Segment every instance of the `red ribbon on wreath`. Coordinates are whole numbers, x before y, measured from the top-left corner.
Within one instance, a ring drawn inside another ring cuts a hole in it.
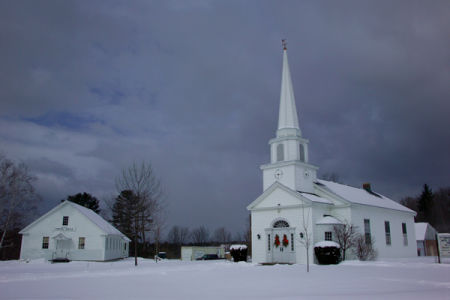
[[[289,242],[289,240],[287,238],[286,234],[284,234],[282,242],[284,247],[288,246]]]
[[[280,245],[280,240],[278,234],[276,234],[275,237],[274,245],[277,247],[281,246]]]

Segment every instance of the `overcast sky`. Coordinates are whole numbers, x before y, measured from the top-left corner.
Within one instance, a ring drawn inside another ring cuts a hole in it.
[[[364,182],[371,182],[375,191],[398,200],[405,196],[419,194],[424,182],[436,189],[450,184],[450,1],[84,1],[1,1],[0,7],[0,151],[10,158],[25,162],[38,178],[36,185],[47,210],[71,193],[88,192],[102,200],[117,194],[113,181],[123,168],[143,160],[151,162],[165,189],[168,203],[168,225],[226,227],[233,232],[242,231],[248,213],[245,207],[262,193],[262,178],[259,166],[269,162],[269,139],[275,137],[280,91],[282,54],[281,39],[288,38],[288,54],[300,124],[304,137],[310,140],[310,162],[320,167],[319,174],[336,172],[344,183],[359,187]]]

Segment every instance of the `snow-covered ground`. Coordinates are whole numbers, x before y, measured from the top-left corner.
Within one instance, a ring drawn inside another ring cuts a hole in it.
[[[205,261],[185,262],[174,260],[167,260],[156,263],[152,260],[140,259],[138,268],[133,266],[133,259],[113,262],[76,262],[53,264],[40,260],[27,263],[19,261],[0,262],[0,299],[228,299],[320,299],[324,298],[345,299],[450,299],[450,263],[440,264],[434,263],[434,258],[419,258],[415,259],[369,262],[348,261],[339,265],[325,266],[313,265],[309,274],[304,265],[287,265],[261,266],[249,263],[234,263],[223,261]]]

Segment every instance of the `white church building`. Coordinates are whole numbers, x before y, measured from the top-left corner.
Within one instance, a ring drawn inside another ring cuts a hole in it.
[[[309,261],[314,262],[314,244],[323,241],[335,241],[333,226],[339,224],[351,224],[356,226],[361,234],[372,239],[379,258],[413,257],[417,256],[414,221],[415,212],[380,194],[373,192],[367,183],[363,189],[318,179],[317,174],[318,167],[309,163],[308,140],[303,137],[299,125],[286,48],[284,46],[278,127],[275,138],[270,140],[270,163],[260,166],[263,173],[263,193],[247,207],[251,214],[252,250],[252,261],[258,263],[306,263],[306,250],[304,243],[306,237],[310,236]],[[351,259],[351,253],[347,253],[346,257]]]
[[[20,255],[20,259],[31,259],[44,258],[48,260],[72,260],[95,261],[105,261],[128,257],[130,239],[92,210],[69,201],[64,201],[20,231],[22,235],[22,241]]]

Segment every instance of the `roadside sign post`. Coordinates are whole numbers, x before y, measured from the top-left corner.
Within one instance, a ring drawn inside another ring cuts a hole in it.
[[[441,263],[441,257],[450,257],[450,234],[448,233],[438,233],[437,235],[436,233],[436,238],[438,245],[438,262]]]

